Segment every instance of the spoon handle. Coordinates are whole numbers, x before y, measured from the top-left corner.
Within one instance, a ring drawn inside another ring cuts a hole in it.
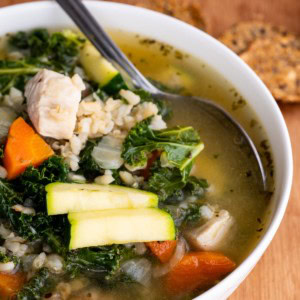
[[[152,93],[156,93],[157,89],[142,75],[128,59],[125,55],[119,48],[105,32],[102,27],[95,19],[80,0],[55,0],[64,10],[74,22],[78,27],[87,37],[101,54],[105,58],[111,62],[121,73],[125,72],[125,76],[129,77],[135,87],[144,89]]]

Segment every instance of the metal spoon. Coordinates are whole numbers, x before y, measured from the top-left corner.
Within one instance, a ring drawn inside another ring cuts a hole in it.
[[[259,154],[253,142],[247,133],[239,123],[230,116],[231,115],[219,105],[209,100],[192,96],[190,97],[174,94],[164,92],[158,89],[154,86],[140,73],[119,48],[111,39],[90,13],[80,0],[56,0],[56,1],[70,17],[78,27],[86,36],[101,54],[105,58],[113,64],[128,82],[128,78],[133,86],[133,87],[143,89],[151,93],[154,98],[164,99],[168,101],[177,102],[183,102],[196,105],[198,111],[202,113],[208,114],[218,121],[222,123],[223,126],[235,131],[241,145],[249,147],[249,154],[255,158],[261,177],[263,189],[266,190],[266,174]]]

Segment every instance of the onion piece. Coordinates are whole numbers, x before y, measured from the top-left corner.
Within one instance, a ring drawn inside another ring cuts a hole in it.
[[[142,258],[137,258],[129,260],[122,264],[121,269],[123,272],[129,276],[135,281],[145,286],[148,286],[151,280],[152,274],[152,268],[151,264],[148,259]]]
[[[177,244],[176,249],[173,255],[169,261],[169,262],[162,265],[156,266],[153,271],[153,277],[159,277],[163,276],[173,269],[178,262],[182,259],[185,254],[187,250],[187,245],[185,239],[181,237],[178,241]]]
[[[147,249],[146,245],[144,244],[146,243],[140,242],[136,243],[134,243],[134,245],[135,249],[134,249],[136,254],[138,255],[142,255],[146,253]]]
[[[124,161],[121,157],[123,140],[121,139],[116,138],[112,136],[104,136],[98,144],[94,148],[92,152],[92,156],[96,162],[101,168],[106,169],[117,169],[121,167],[123,165]]]
[[[3,140],[7,135],[10,127],[13,122],[17,117],[17,115],[12,109],[8,107],[3,106],[1,107],[0,108],[0,140]]]

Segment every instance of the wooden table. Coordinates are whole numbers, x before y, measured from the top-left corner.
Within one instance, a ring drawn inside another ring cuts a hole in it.
[[[270,246],[258,264],[250,275],[230,298],[230,300],[295,300],[300,298],[300,104],[293,105],[279,105],[283,114],[288,127],[292,142],[294,158],[294,178],[292,191],[288,208],[280,228]],[[265,1],[257,0],[247,1],[251,7],[248,11],[246,18],[259,14],[265,16],[265,19],[272,20],[272,14],[268,11],[273,10],[273,19],[276,19],[275,23],[285,24],[294,30],[300,32],[300,1],[272,0]],[[224,5],[225,8],[230,6],[228,14],[223,13],[219,20],[216,17],[215,8],[223,3],[218,0],[198,0],[203,2],[203,8],[207,7],[205,14],[209,14],[213,15],[210,19],[211,33],[219,33],[221,28],[227,27],[235,20],[239,20],[242,16],[238,12],[243,6],[246,1],[243,0],[223,0],[229,5]],[[4,6],[22,2],[31,1],[29,0],[0,0],[0,6]],[[293,2],[297,8],[293,9],[291,6]],[[224,15],[224,21],[221,20]]]

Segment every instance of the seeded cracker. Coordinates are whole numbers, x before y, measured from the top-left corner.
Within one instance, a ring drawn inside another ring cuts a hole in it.
[[[287,102],[300,102],[300,38],[292,34],[281,28],[278,28],[270,25],[257,22],[248,22],[236,25],[221,36],[220,40],[238,54],[260,77],[268,87],[276,100]]]

